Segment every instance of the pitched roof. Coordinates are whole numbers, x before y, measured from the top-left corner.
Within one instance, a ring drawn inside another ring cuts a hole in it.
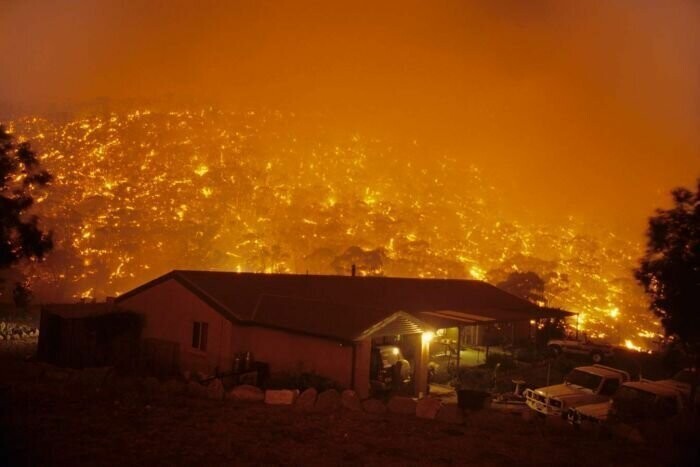
[[[486,321],[528,320],[537,317],[553,317],[566,316],[567,312],[538,307],[484,282],[471,280],[405,278],[243,273],[207,271],[189,271],[175,270],[122,295],[115,300],[120,302],[166,280],[174,279],[228,318],[246,324],[256,324],[342,339],[353,340],[370,327],[399,312],[407,314],[402,318],[407,326],[421,327],[417,323],[427,323],[434,326],[445,327],[470,324]]]

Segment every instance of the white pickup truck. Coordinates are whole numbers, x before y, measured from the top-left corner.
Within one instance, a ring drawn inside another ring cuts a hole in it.
[[[596,364],[591,366],[585,366],[574,368],[564,379],[564,383],[535,389],[527,389],[524,394],[528,408],[545,415],[557,415],[565,418],[569,409],[583,405],[605,402],[609,401],[621,384],[630,380],[630,375],[625,371],[610,367]]]

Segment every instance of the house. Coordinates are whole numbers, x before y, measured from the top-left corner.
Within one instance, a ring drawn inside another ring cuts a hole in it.
[[[373,344],[387,339],[400,340],[414,362],[416,394],[427,389],[428,361],[430,338],[438,328],[461,327],[487,323],[525,322],[538,318],[563,317],[566,312],[536,306],[481,281],[466,280],[244,273],[175,270],[122,295],[115,300],[117,307],[143,315],[142,338],[177,349],[180,368],[209,374],[231,371],[236,353],[250,351],[256,360],[268,363],[271,373],[296,372],[313,372],[353,388],[362,396],[367,396],[370,386],[370,363]]]

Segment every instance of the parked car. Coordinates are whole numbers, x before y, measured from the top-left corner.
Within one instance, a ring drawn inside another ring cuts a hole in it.
[[[578,427],[600,426],[609,422],[622,423],[633,425],[645,421],[659,421],[668,419],[679,414],[683,410],[684,404],[682,394],[677,390],[661,381],[642,380],[640,381],[623,383],[615,393],[610,401],[584,405],[569,409],[567,417],[569,422]]]
[[[566,417],[569,409],[578,406],[609,401],[612,396],[621,384],[631,380],[628,372],[610,367],[596,364],[591,366],[584,366],[575,368],[566,376],[561,384],[534,389],[528,389],[524,392],[526,403],[530,409],[545,415],[555,415]]]
[[[605,359],[613,356],[613,346],[608,344],[592,342],[585,335],[583,340],[569,339],[555,339],[548,341],[547,347],[551,354],[556,356],[563,353],[570,354],[589,356],[594,363],[600,363]]]
[[[686,368],[675,374],[672,378],[658,381],[657,382],[671,387],[680,392],[685,401],[686,405],[691,406],[690,397],[693,380],[696,376],[697,370],[690,368]],[[700,406],[700,390],[697,390],[695,396],[695,405]]]
[[[399,389],[403,386],[411,382],[412,374],[411,364],[405,359],[400,348],[395,345],[379,345],[372,348],[370,367],[371,376],[370,383],[372,390],[377,391],[386,391],[394,389]]]

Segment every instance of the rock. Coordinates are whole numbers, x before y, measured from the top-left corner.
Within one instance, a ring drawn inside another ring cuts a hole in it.
[[[300,394],[296,401],[295,408],[301,411],[309,412],[314,410],[314,406],[316,402],[318,394],[316,388],[308,388]]]
[[[281,389],[283,390],[265,390],[265,403],[271,405],[292,405],[298,395],[299,391],[295,390]]]
[[[314,407],[314,412],[326,413],[330,413],[336,411],[340,406],[340,395],[338,391],[334,389],[329,389],[324,391],[319,394]]]
[[[342,407],[348,410],[355,411],[362,411],[362,405],[359,397],[354,390],[346,389],[341,394],[341,403]]]
[[[207,398],[214,400],[223,400],[225,395],[224,387],[222,381],[217,378],[211,381],[210,381],[206,388],[207,388]]]
[[[255,386],[249,385],[240,385],[235,387],[229,392],[227,397],[234,400],[252,402],[259,402],[265,400],[265,393],[259,388]]]
[[[420,418],[431,419],[435,419],[442,406],[441,400],[429,397],[426,397],[419,400],[416,405],[416,416]]]
[[[187,394],[193,397],[202,398],[208,398],[208,392],[206,387],[199,383],[194,381],[190,381],[187,385]]]
[[[416,411],[416,402],[413,398],[401,396],[394,396],[388,401],[387,408],[390,412],[399,414],[414,415]]]
[[[436,420],[448,423],[456,424],[460,424],[464,423],[464,415],[463,410],[456,405],[451,404],[442,406],[438,412],[435,418]]]
[[[384,414],[386,411],[386,407],[382,401],[375,399],[368,399],[362,402],[362,407],[365,412],[372,414]]]

